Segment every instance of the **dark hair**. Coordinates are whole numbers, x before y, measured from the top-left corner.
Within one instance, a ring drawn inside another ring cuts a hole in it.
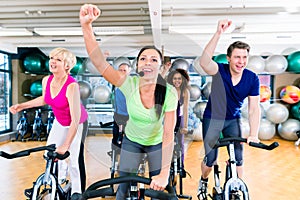
[[[180,73],[183,78],[182,83],[180,88],[181,90],[182,91],[188,87],[188,83],[190,80],[190,78],[186,70],[179,68],[176,69],[171,71],[168,75],[167,82],[172,85],[173,85],[173,78],[175,74]]]
[[[233,50],[237,48],[238,49],[246,49],[249,54],[250,50],[250,46],[246,43],[239,41],[237,41],[233,43],[228,47],[227,52],[227,56],[230,57],[231,57],[232,53]]]
[[[166,82],[160,74],[158,74],[155,90],[154,94],[155,96],[155,106],[157,117],[159,118],[162,112],[162,108],[165,100],[166,90]],[[161,51],[154,46],[146,46],[142,48],[138,54],[137,59],[137,64],[139,59],[139,58],[143,51],[150,49],[153,49],[157,51],[160,57],[160,58],[162,62],[163,58]]]

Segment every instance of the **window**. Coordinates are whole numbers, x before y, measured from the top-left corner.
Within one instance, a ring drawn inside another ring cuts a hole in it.
[[[11,92],[11,72],[9,69],[9,57],[7,54],[3,53],[0,52],[0,134],[8,131],[11,130],[10,116],[9,111],[10,100]]]

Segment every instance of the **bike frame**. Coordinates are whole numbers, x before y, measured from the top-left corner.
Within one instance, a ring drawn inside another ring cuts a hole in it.
[[[225,178],[224,189],[220,186],[220,182],[219,173],[220,173],[218,164],[214,165],[214,175],[215,185],[213,188],[212,196],[208,195],[213,199],[228,200],[230,200],[231,196],[232,195],[236,195],[240,191],[243,195],[243,200],[249,200],[249,194],[247,186],[243,181],[243,180],[238,177],[237,170],[234,147],[234,143],[237,142],[242,142],[247,143],[247,139],[238,137],[233,137],[231,138],[227,138],[219,139],[218,143],[214,146],[214,148],[218,148],[220,147],[227,146],[228,150],[229,158],[228,162],[226,166],[226,173]],[[268,145],[261,143],[256,143],[250,142],[249,145],[250,146],[267,150],[272,150],[277,147],[280,145],[276,142],[271,143],[273,144]]]
[[[32,200],[36,200],[36,198],[40,189],[41,186],[47,187],[45,186],[50,186],[51,190],[50,194],[50,200],[55,200],[56,197],[59,196],[59,199],[63,200],[67,200],[71,197],[69,196],[68,195],[69,190],[70,192],[71,187],[70,183],[67,184],[64,189],[61,186],[58,182],[56,175],[55,177],[56,172],[57,162],[52,158],[45,158],[47,159],[46,168],[45,172],[39,176],[34,184],[33,191]]]
[[[228,148],[229,156],[229,162],[226,167],[226,175],[229,174],[229,177],[227,177],[224,186],[223,196],[224,194],[224,200],[229,200],[230,198],[230,194],[232,194],[232,192],[236,192],[241,191],[243,194],[243,199],[245,200],[249,200],[249,195],[247,186],[243,181],[243,180],[238,177],[237,173],[237,169],[235,157],[234,147],[234,143],[230,143]]]

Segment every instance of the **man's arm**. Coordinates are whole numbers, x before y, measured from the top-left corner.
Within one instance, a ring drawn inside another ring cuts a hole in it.
[[[260,124],[261,112],[259,104],[260,100],[260,96],[259,95],[257,96],[249,96],[248,99],[248,108],[249,116],[248,116],[250,128],[250,133],[248,138],[248,142],[259,142],[258,136],[258,132]]]
[[[205,72],[209,75],[214,75],[216,74],[218,70],[218,66],[216,62],[212,60],[216,47],[221,36],[227,29],[231,24],[232,22],[228,20],[220,20],[218,24],[217,30],[216,32],[206,46],[203,51],[199,61],[200,66],[202,67]]]

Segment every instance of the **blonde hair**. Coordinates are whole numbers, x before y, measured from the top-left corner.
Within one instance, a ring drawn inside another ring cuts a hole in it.
[[[49,54],[49,56],[50,58],[54,56],[62,56],[62,58],[68,67],[69,67],[67,71],[69,74],[71,70],[76,64],[77,60],[75,55],[70,51],[68,49],[59,47],[60,48],[56,48],[52,50]]]

